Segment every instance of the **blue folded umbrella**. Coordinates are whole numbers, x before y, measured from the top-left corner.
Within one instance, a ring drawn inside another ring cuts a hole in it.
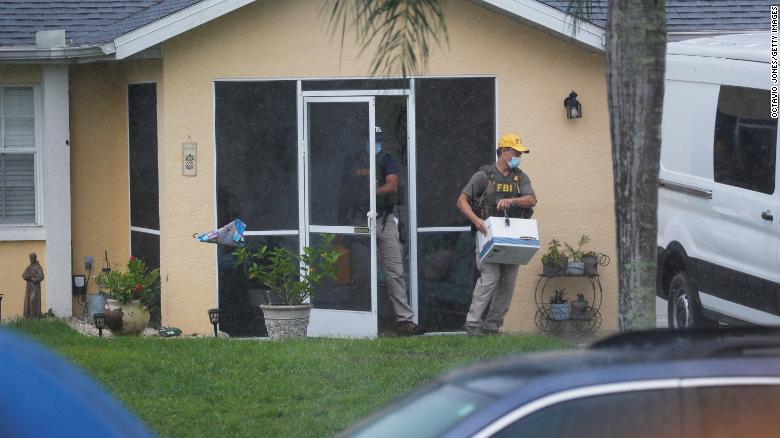
[[[195,234],[193,237],[201,242],[211,243],[215,243],[219,245],[223,245],[237,247],[241,247],[245,246],[244,234],[246,226],[239,218],[216,230],[201,234]]]

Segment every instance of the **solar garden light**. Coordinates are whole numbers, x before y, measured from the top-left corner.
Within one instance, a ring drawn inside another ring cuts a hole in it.
[[[93,313],[93,318],[95,327],[99,330],[99,337],[103,338],[102,337],[102,331],[105,327],[106,317],[105,313],[95,313],[94,315]]]
[[[220,309],[216,308],[212,308],[214,309],[209,309],[208,312],[209,319],[211,323],[214,327],[214,335],[216,339],[218,336],[218,331],[217,327],[219,323],[220,317]]]
[[[582,118],[582,110],[580,102],[577,99],[578,94],[574,91],[572,91],[567,98],[565,98],[563,103],[566,110],[567,119]]]

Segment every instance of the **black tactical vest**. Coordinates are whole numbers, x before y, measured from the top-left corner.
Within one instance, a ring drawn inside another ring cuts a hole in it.
[[[370,173],[369,167],[359,167],[353,169],[348,190],[351,188],[361,193],[365,186],[366,180]],[[398,193],[390,194],[377,194],[376,200],[377,212],[382,213],[391,212],[394,206],[398,204],[399,198]],[[386,184],[387,175],[384,174],[382,163],[384,159],[389,159],[389,154],[384,151],[380,151],[376,156],[377,176],[378,182],[380,186]],[[363,209],[367,212],[370,206],[354,206],[352,207]],[[399,181],[398,192],[401,190]],[[352,199],[358,199],[361,197],[357,196]]]
[[[496,205],[501,199],[518,197],[521,196],[520,191],[520,186],[524,173],[519,169],[510,169],[510,174],[505,176],[495,168],[495,164],[486,164],[479,169],[487,174],[487,184],[481,204],[481,218],[485,219],[489,216],[504,216],[504,211],[498,211]],[[530,218],[533,213],[533,208],[524,208],[512,206],[507,211],[509,217],[514,218],[522,218],[526,219]]]

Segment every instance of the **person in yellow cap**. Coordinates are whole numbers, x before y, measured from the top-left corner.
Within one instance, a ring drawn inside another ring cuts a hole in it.
[[[500,138],[496,149],[497,159],[495,163],[487,164],[479,168],[462,190],[457,201],[457,205],[462,214],[471,222],[476,231],[487,234],[485,219],[490,216],[508,216],[514,218],[530,218],[537,201],[530,179],[520,168],[522,156],[531,152],[516,134],[508,134]],[[463,329],[470,335],[498,334],[510,306],[519,265],[488,263],[480,263],[478,248],[476,248],[476,258],[480,276],[475,285],[471,305]]]

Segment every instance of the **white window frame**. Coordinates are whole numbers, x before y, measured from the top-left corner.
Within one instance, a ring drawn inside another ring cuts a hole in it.
[[[33,149],[11,148],[9,152],[4,146],[0,148],[0,153],[32,153],[34,161],[35,180],[35,223],[7,224],[0,224],[0,241],[31,240],[45,240],[45,233],[43,225],[43,153],[42,142],[43,136],[41,119],[42,115],[42,96],[40,84],[22,83],[0,83],[0,105],[2,106],[4,91],[7,88],[30,87],[33,91],[35,147]],[[0,106],[0,120],[2,118],[2,110]]]

